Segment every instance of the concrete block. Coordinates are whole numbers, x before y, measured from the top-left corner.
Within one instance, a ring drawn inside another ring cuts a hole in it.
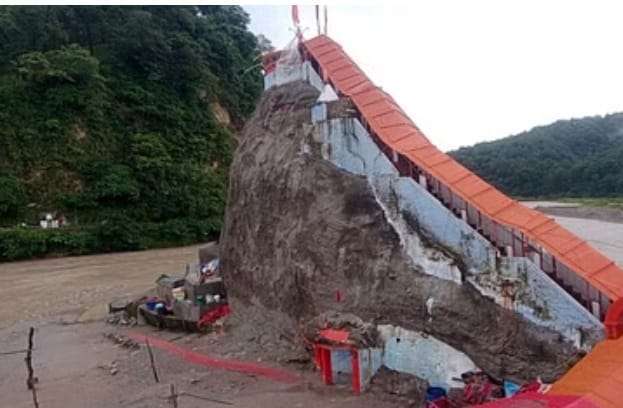
[[[191,284],[186,282],[184,286],[186,293],[187,299],[193,302],[195,302],[199,296],[212,295],[220,295],[221,299],[226,297],[226,289],[224,284],[222,278],[214,278],[209,280],[202,284],[196,285]]]
[[[206,305],[197,305],[193,304],[190,300],[186,300],[182,301],[176,301],[173,305],[173,312],[176,317],[189,321],[198,321],[203,313],[215,307],[216,304]]]

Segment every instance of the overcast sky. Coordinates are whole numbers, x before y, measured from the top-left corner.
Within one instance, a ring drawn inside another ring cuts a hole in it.
[[[385,5],[380,4],[341,6],[329,5],[329,35],[336,40],[377,85],[389,92],[432,141],[445,150],[506,136],[560,119],[605,114],[623,110],[623,2],[589,1],[460,1],[436,0]],[[265,35],[278,47],[283,47],[293,36],[289,5],[274,6],[245,6],[252,19],[251,30]],[[316,35],[314,6],[299,6],[306,39]]]

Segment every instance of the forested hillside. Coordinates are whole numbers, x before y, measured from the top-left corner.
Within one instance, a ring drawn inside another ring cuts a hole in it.
[[[216,236],[220,229],[232,149],[232,134],[252,111],[262,88],[257,37],[248,31],[248,15],[238,6],[180,6],[152,7],[130,6],[1,6],[0,15],[0,261],[50,254],[70,254],[133,249],[195,242]],[[62,214],[70,224],[57,230],[42,230],[33,227],[43,212]]]
[[[623,113],[560,121],[547,126],[536,127],[526,132],[499,140],[459,149],[449,153],[467,167],[503,191],[513,196],[526,197],[602,197],[623,196]]]

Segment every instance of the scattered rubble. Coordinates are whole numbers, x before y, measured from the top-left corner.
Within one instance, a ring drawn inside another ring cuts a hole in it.
[[[109,303],[108,306],[109,315],[106,320],[108,324],[124,326],[136,326],[138,323],[138,310],[139,306],[146,302],[150,295],[144,295],[133,299],[129,299],[125,298],[121,299],[117,299]]]
[[[476,405],[495,400],[504,397],[504,392],[501,384],[497,383],[488,375],[482,372],[469,372],[462,375],[462,379],[465,384],[461,401],[465,405]]]
[[[136,317],[131,316],[124,310],[122,311],[118,311],[114,313],[110,314],[106,321],[107,323],[112,325],[131,326],[136,326],[138,323]]]
[[[96,367],[106,371],[112,376],[116,375],[119,372],[116,361],[113,361],[109,364],[101,364]]]
[[[397,397],[403,401],[407,402],[407,406],[418,407],[422,406],[426,397],[426,391],[429,386],[428,382],[413,375],[399,372],[389,369],[385,367],[381,367],[377,373],[373,376],[368,390],[372,393],[385,394]]]
[[[194,267],[186,266],[186,274],[182,277],[176,277],[163,274],[156,281],[156,289],[154,293],[134,300],[120,299],[109,303],[109,316],[107,320],[109,324],[125,326],[136,326],[140,320],[160,328],[189,331],[201,331],[213,325],[217,328],[222,326],[221,319],[230,314],[227,293],[222,278],[218,276],[219,264],[219,257],[209,256],[204,253],[203,257],[210,260],[204,264],[200,264]],[[213,250],[214,246],[207,246]]]
[[[136,350],[140,348],[138,343],[127,336],[121,334],[109,332],[104,334],[104,337],[110,340],[114,343],[124,348],[132,350]]]

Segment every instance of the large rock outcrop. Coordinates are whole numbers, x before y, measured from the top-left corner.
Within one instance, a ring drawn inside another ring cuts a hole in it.
[[[254,115],[244,129],[232,166],[226,219],[221,240],[221,264],[230,294],[240,300],[283,313],[287,317],[303,323],[326,311],[348,312],[378,324],[390,324],[430,334],[465,353],[479,366],[495,376],[523,380],[539,376],[552,380],[564,373],[577,358],[577,351],[556,333],[535,325],[484,297],[468,283],[460,284],[432,276],[415,267],[404,252],[400,240],[365,178],[348,173],[323,160],[317,130],[310,120],[310,109],[319,94],[314,88],[301,82],[274,88],[265,93]],[[447,254],[427,247],[426,256],[442,258]],[[432,309],[426,303],[431,297],[435,299]]]

